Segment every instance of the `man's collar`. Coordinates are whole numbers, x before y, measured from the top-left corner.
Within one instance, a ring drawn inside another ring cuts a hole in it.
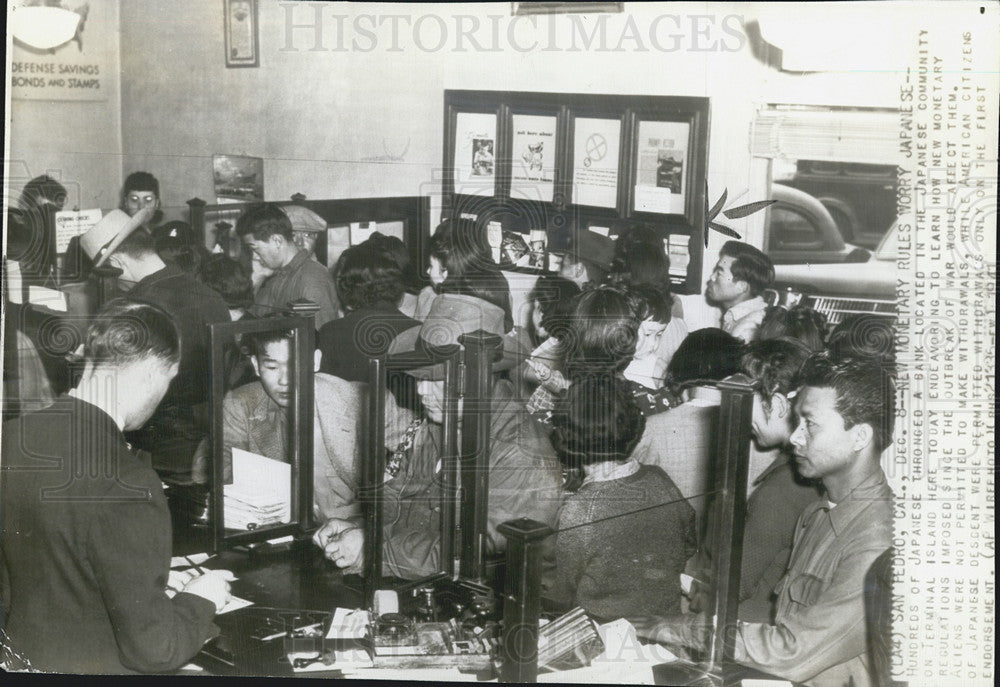
[[[293,271],[303,264],[305,262],[310,259],[310,252],[304,249],[300,249],[287,264],[282,267],[275,270],[275,272],[288,272]]]
[[[766,308],[767,304],[759,295],[750,299],[741,302],[733,306],[726,311],[725,316],[731,317],[734,321],[738,320],[751,313]]]
[[[844,498],[836,503],[835,508],[827,498],[823,498],[807,507],[802,520],[804,524],[808,523],[812,514],[819,510],[826,511],[835,535],[839,536],[858,515],[873,501],[886,501],[892,497],[892,493],[888,486],[883,469],[879,469],[859,484]]]

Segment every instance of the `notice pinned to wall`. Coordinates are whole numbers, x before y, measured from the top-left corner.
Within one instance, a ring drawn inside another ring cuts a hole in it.
[[[79,101],[108,99],[117,42],[117,26],[115,20],[115,2],[111,0],[60,0],[43,2],[39,0],[13,0],[8,30],[13,36],[9,76],[12,98],[34,100],[68,100]]]
[[[74,237],[82,235],[102,219],[102,211],[98,208],[81,211],[62,211],[55,213],[56,241],[56,252],[62,255],[66,252],[71,241]]]

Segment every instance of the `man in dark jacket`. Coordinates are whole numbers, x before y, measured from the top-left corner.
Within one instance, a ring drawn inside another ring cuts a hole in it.
[[[0,665],[6,669],[78,673],[167,672],[181,667],[218,631],[211,620],[229,599],[229,586],[221,575],[210,573],[194,579],[170,599],[166,591],[171,552],[171,527],[162,485],[154,472],[134,455],[122,432],[143,425],[162,399],[178,369],[179,340],[168,315],[157,307],[118,300],[110,302],[89,327],[85,349],[86,365],[80,385],[47,409],[21,416],[3,426],[0,495],[0,562],[2,566],[0,597],[5,607],[6,623],[0,636]]]
[[[166,311],[177,325],[181,340],[180,369],[162,402],[148,422],[128,437],[136,446],[152,453],[152,466],[168,485],[186,485],[191,482],[192,468],[197,452],[207,450],[208,416],[207,406],[210,350],[207,324],[231,322],[227,305],[219,294],[176,266],[168,265],[157,255],[152,237],[140,227],[152,210],[148,207],[138,211],[131,219],[123,211],[113,210],[83,236],[81,243],[97,267],[105,262],[122,270],[120,281],[131,300],[153,303]]]

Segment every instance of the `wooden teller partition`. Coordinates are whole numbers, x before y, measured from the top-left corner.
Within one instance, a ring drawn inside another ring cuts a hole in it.
[[[293,333],[290,374],[295,378],[288,453],[292,458],[292,520],[270,530],[237,532],[222,525],[219,506],[223,498],[221,465],[214,463],[209,524],[178,537],[175,554],[213,553],[203,566],[234,571],[233,594],[254,604],[215,618],[222,631],[193,661],[212,673],[250,675],[294,675],[310,662],[308,676],[353,675],[356,668],[338,667],[336,657],[348,649],[362,649],[372,657],[371,678],[381,669],[458,668],[471,680],[498,679],[502,682],[535,682],[540,671],[539,649],[541,545],[554,532],[542,523],[523,519],[502,524],[499,531],[508,539],[505,557],[488,556],[485,543],[488,506],[492,364],[500,339],[480,331],[466,336],[440,359],[445,365],[443,418],[440,445],[440,571],[419,580],[401,580],[383,576],[384,529],[383,514],[387,402],[386,376],[396,364],[385,357],[370,359],[359,496],[364,516],[365,546],[363,575],[343,574],[310,539],[317,526],[309,505],[312,480],[312,428],[311,312],[297,314],[213,327],[213,366],[221,364],[220,349],[235,337],[275,327]],[[734,636],[723,629],[735,626],[737,608],[748,459],[752,389],[743,379],[733,378],[721,384],[722,397],[716,465],[715,530],[709,534],[716,541],[715,579],[728,581],[713,591],[709,615],[717,620],[699,660],[670,663],[653,668],[658,684],[728,684],[748,674],[733,664]],[[369,622],[364,640],[296,636],[305,627],[329,629],[336,609],[367,609]],[[221,384],[213,370],[213,456],[221,453]],[[473,643],[461,629],[472,618],[485,634]],[[296,667],[288,659],[289,650],[307,654]]]

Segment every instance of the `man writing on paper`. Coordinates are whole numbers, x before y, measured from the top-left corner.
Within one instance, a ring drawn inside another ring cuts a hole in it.
[[[806,478],[821,478],[826,495],[805,508],[797,523],[793,546],[786,573],[775,589],[777,600],[773,623],[737,622],[734,659],[740,663],[805,685],[864,687],[873,683],[869,670],[870,658],[866,648],[865,575],[877,558],[891,546],[892,528],[891,494],[879,457],[891,441],[895,404],[894,384],[877,361],[861,359],[831,360],[821,353],[808,359],[800,372],[795,407],[797,421],[790,439],[799,474]],[[637,625],[639,634],[660,642],[704,649],[707,622],[704,616],[651,618]]]
[[[135,455],[122,432],[143,426],[163,397],[178,369],[180,340],[168,315],[156,306],[116,300],[106,305],[89,326],[84,349],[85,368],[79,385],[48,408],[22,416],[3,425],[0,483],[0,568],[0,599],[5,606],[6,625],[0,635],[0,665],[6,669],[77,673],[168,672],[183,666],[218,630],[211,620],[229,599],[229,586],[221,574],[208,573],[193,580],[171,599],[165,594],[171,555],[171,525],[163,487],[155,472]]]

